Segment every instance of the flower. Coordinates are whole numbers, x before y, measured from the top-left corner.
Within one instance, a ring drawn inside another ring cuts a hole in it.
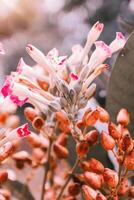
[[[114,53],[119,50],[123,48],[126,42],[126,40],[122,33],[121,32],[117,32],[116,34],[116,38],[113,40],[109,46],[111,50],[112,53]]]

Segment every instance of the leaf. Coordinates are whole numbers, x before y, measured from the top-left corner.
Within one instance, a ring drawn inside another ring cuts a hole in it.
[[[125,46],[120,52],[117,58],[114,66],[112,72],[109,82],[108,88],[108,92],[106,106],[111,116],[111,120],[114,121],[115,121],[117,112],[122,108],[127,108],[130,113],[131,117],[131,121],[134,121],[134,32],[133,32],[128,39]],[[134,127],[131,123],[129,127],[131,129],[129,130],[134,130]]]

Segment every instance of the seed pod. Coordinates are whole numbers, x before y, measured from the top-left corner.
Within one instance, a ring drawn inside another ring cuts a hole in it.
[[[99,112],[99,120],[104,123],[106,122],[107,123],[108,122],[110,118],[109,114],[106,110],[99,106],[97,108]]]
[[[73,184],[69,185],[68,190],[69,194],[73,196],[78,195],[80,192],[80,184],[78,183],[71,183]]]
[[[98,192],[96,198],[96,200],[107,200],[107,199],[102,193]]]
[[[36,116],[32,122],[32,126],[37,130],[40,131],[43,127],[45,123],[44,119],[42,117],[38,116],[37,117]]]
[[[56,141],[56,143],[57,143],[63,146],[66,146],[67,144],[68,135],[64,133],[61,133]]]
[[[126,156],[124,162],[124,166],[129,170],[134,170],[134,150],[133,150],[127,155]]]
[[[3,123],[1,124],[5,123],[9,115],[7,112],[1,112],[0,115],[0,123]]]
[[[90,158],[92,159],[82,162],[85,163],[85,168],[87,171],[91,171],[95,173],[99,173],[100,174],[104,172],[104,167],[102,163],[96,159],[94,158]]]
[[[115,146],[115,140],[108,134],[103,131],[102,132],[100,138],[101,136],[101,143],[103,147],[106,151],[108,150],[112,150]]]
[[[34,119],[34,118],[38,116],[38,114],[36,110],[34,108],[30,107],[26,107],[24,110],[24,114],[27,120],[28,120],[32,122]]]
[[[119,123],[124,126],[127,126],[129,124],[130,120],[130,116],[128,112],[128,110],[123,108],[123,109],[120,110],[117,116],[117,123]]]
[[[95,189],[100,189],[102,185],[101,176],[95,173],[86,171],[84,174],[85,179],[88,184]]]
[[[126,194],[129,189],[129,183],[127,179],[123,179],[121,182],[120,186],[118,190],[118,195],[122,196]]]
[[[87,185],[83,185],[82,188],[82,192],[85,199],[86,200],[95,200],[97,195],[97,192],[95,190],[88,186]]]
[[[89,132],[84,136],[84,140],[90,144],[88,145],[93,145],[97,143],[98,139],[98,132],[95,130],[93,130]]]
[[[63,146],[57,143],[55,143],[53,147],[55,153],[59,159],[67,158],[69,153],[67,149],[68,148],[66,148]]]
[[[55,115],[56,120],[59,122],[69,124],[69,120],[67,116],[61,112],[56,112]]]
[[[99,117],[99,111],[98,110],[94,110],[90,112],[86,115],[84,120],[86,125],[89,126],[93,126],[97,121]]]
[[[2,195],[3,198],[2,199],[0,195],[0,197],[0,200],[10,200],[11,196],[11,192],[10,194],[9,190],[1,188],[0,190],[0,194],[1,196]]]
[[[131,139],[130,135],[126,134],[127,135],[124,135],[119,146],[121,150],[122,150],[127,153],[131,152],[134,146],[132,138]]]
[[[121,138],[122,134],[121,131],[119,131],[114,123],[110,122],[108,125],[109,134],[115,139],[117,139]]]
[[[130,196],[133,197],[134,197],[134,185],[132,185],[129,190]]]
[[[27,139],[30,144],[34,147],[40,147],[41,146],[41,142],[39,136],[35,134],[32,133],[32,135],[31,133]]]
[[[86,142],[81,142],[76,144],[76,149],[77,155],[81,158],[82,158],[87,155],[87,154],[89,150],[89,144]]]
[[[3,182],[7,181],[8,177],[8,173],[5,171],[0,171],[0,184],[5,183]]]
[[[3,145],[0,149],[0,162],[1,162],[10,156],[13,152],[14,148],[11,142],[7,142],[7,143]]]
[[[103,175],[105,183],[109,186],[107,187],[114,188],[117,186],[117,185],[119,181],[119,179],[118,175],[115,171],[108,168],[105,168]]]

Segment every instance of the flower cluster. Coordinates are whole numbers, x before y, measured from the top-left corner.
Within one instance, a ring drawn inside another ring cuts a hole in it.
[[[34,46],[29,44],[26,48],[27,52],[36,63],[36,65],[32,67],[26,64],[22,57],[19,62],[16,71],[12,72],[6,79],[1,91],[1,100],[3,104],[1,114],[7,110],[6,106],[10,100],[11,108],[11,112],[16,109],[16,106],[21,106],[26,103],[30,103],[32,106],[27,106],[24,110],[24,116],[32,126],[35,132],[29,132],[27,123],[19,127],[18,126],[16,118],[11,119],[12,115],[4,118],[2,122],[5,127],[0,130],[0,157],[1,162],[10,155],[14,161],[17,168],[22,170],[28,165],[31,169],[32,173],[25,179],[28,186],[32,180],[32,175],[33,171],[41,167],[45,170],[42,182],[42,187],[38,194],[41,194],[35,199],[48,200],[58,200],[62,199],[67,200],[71,200],[80,199],[81,193],[86,200],[104,200],[108,199],[117,200],[123,195],[134,196],[134,191],[133,186],[129,187],[128,178],[133,173],[127,172],[134,170],[134,144],[129,132],[126,127],[129,122],[129,115],[126,109],[122,109],[117,116],[117,125],[110,121],[110,117],[107,111],[99,106],[93,109],[88,106],[89,101],[93,96],[96,90],[96,84],[92,81],[109,67],[105,62],[107,58],[111,57],[113,53],[123,48],[126,42],[124,36],[117,31],[116,38],[108,45],[101,41],[97,41],[104,27],[103,23],[97,22],[93,26],[89,32],[86,43],[84,47],[78,44],[73,46],[71,56],[59,56],[59,52],[56,48],[52,49],[46,56],[38,49]],[[87,159],[88,152],[100,140],[103,147],[106,151],[112,151],[119,164],[119,172],[104,167],[102,163],[94,158]],[[29,153],[25,150],[11,153],[10,149],[15,141],[26,136],[27,141],[31,149]],[[66,159],[70,156],[68,145],[68,140],[70,137],[74,138],[77,158],[73,167],[71,169]],[[103,123],[108,127],[108,131],[100,133],[94,127],[97,121]],[[89,59],[89,52],[95,43],[95,49]],[[11,123],[13,128],[6,127]],[[77,173],[78,166],[81,172]]]

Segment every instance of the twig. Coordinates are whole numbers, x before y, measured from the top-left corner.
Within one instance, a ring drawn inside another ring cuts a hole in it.
[[[41,196],[41,200],[44,200],[45,191],[45,187],[47,179],[47,177],[49,170],[50,161],[51,149],[52,145],[52,141],[50,138],[49,142],[48,153],[47,162],[45,164],[45,171],[43,180],[42,189]]]
[[[72,168],[71,172],[65,182],[62,188],[61,189],[61,190],[57,198],[56,199],[56,200],[60,200],[65,189],[69,182],[72,177],[72,175],[75,171],[80,161],[79,158],[77,158],[75,163],[73,167]]]

